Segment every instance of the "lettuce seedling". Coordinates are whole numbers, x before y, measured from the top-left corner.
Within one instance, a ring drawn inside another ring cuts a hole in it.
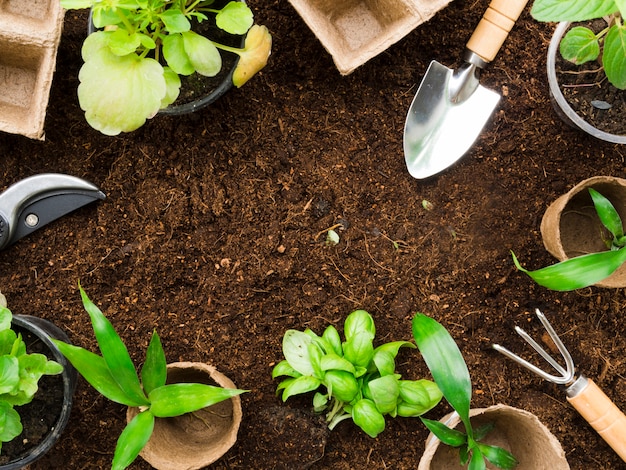
[[[253,13],[243,1],[232,1],[219,8],[211,0],[60,0],[64,9],[92,9],[92,19],[97,31],[89,35],[84,42],[81,53],[84,63],[79,73],[78,99],[89,124],[104,134],[111,135],[132,131],[140,127],[160,110],[172,104],[178,97],[181,85],[180,77],[195,74],[210,77],[216,76],[222,68],[222,60],[219,50],[229,51],[239,56],[232,80],[235,86],[240,87],[266,65],[271,51],[272,38],[266,27],[254,24]],[[207,21],[216,27],[215,36],[247,34],[243,49],[232,47],[195,32],[192,25]]]
[[[165,354],[158,334],[154,331],[147,349],[145,361],[141,369],[141,382],[126,347],[110,322],[89,298],[83,289],[79,286],[83,305],[90,317],[101,356],[89,351],[57,340],[54,341],[64,355],[78,371],[97,391],[110,400],[131,407],[138,407],[140,411],[127,425],[118,439],[112,464],[112,470],[122,470],[133,462],[147,443],[153,431],[155,419],[173,417],[196,411],[228,399],[246,391],[196,383],[182,383],[166,384],[167,372]]]
[[[588,188],[590,193],[594,206],[602,225],[606,230],[607,236],[604,241],[609,251],[587,254],[572,258],[538,270],[530,271],[523,268],[512,251],[513,261],[518,269],[528,275],[540,285],[556,291],[569,291],[590,286],[599,282],[611,275],[626,261],[626,238],[620,216],[610,201],[593,188]]]
[[[48,360],[45,355],[37,353],[27,353],[25,344],[20,333],[16,334],[11,328],[12,312],[4,305],[0,304],[0,451],[3,442],[9,442],[22,433],[23,429],[19,412],[14,408],[30,403],[38,390],[38,382],[43,375],[56,375],[63,372],[63,366],[52,360]],[[0,294],[0,299],[4,301],[4,296]]]
[[[537,20],[544,22],[578,22],[596,19],[605,19],[606,27],[596,33],[589,28],[582,26],[576,26],[569,30],[560,42],[560,52],[563,58],[575,64],[581,64],[591,61],[598,60],[602,65],[607,78],[611,84],[620,89],[626,89],[626,47],[625,42],[626,28],[622,23],[624,5],[623,1],[601,0],[535,0],[530,14]]]
[[[285,358],[273,368],[272,377],[287,376],[277,387],[277,393],[282,393],[282,400],[286,401],[289,397],[314,391],[313,404],[315,412],[325,412],[328,425],[331,430],[340,422],[349,418],[371,437],[375,437],[385,429],[385,416],[417,417],[434,407],[442,398],[441,390],[430,380],[402,380],[401,375],[395,372],[395,359],[401,347],[416,348],[412,343],[405,341],[390,342],[374,348],[375,327],[373,319],[369,313],[363,310],[356,310],[347,317],[344,324],[345,341],[341,341],[338,331],[330,324],[320,337],[308,328],[304,331],[287,330],[283,339],[283,351]]]
[[[459,449],[460,461],[463,466],[469,463],[468,470],[484,470],[486,466],[485,459],[502,469],[511,469],[517,465],[517,461],[511,453],[499,447],[484,444],[479,441],[492,429],[492,425],[473,430],[469,415],[472,390],[470,376],[467,366],[457,345],[446,329],[435,320],[418,312],[414,317],[412,323],[413,334],[417,345],[437,385],[448,402],[457,413],[465,428],[465,432],[453,429],[438,421],[420,418],[425,425],[439,440],[445,444]]]

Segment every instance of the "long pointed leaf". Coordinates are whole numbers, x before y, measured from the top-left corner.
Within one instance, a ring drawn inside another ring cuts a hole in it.
[[[195,411],[215,404],[245,392],[245,390],[227,388],[195,383],[178,383],[166,385],[155,389],[149,394],[151,412],[157,417],[172,417]]]
[[[535,271],[528,271],[521,266],[514,253],[512,252],[513,261],[518,269],[528,275],[540,285],[556,291],[569,291],[590,286],[604,280],[620,267],[626,260],[626,248],[622,248],[616,251],[608,251],[588,254],[566,260]]]
[[[137,372],[126,347],[108,319],[104,316],[100,310],[89,298],[83,289],[79,286],[84,308],[90,316],[95,334],[101,353],[110,371],[120,387],[125,393],[129,397],[141,404],[148,405],[149,403],[141,387]]]
[[[163,348],[159,337],[156,331],[154,331],[146,353],[146,360],[141,370],[141,374],[143,387],[145,393],[148,394],[154,389],[159,387],[165,385],[167,377],[167,364]]]
[[[622,221],[618,213],[612,203],[608,199],[592,188],[587,189],[591,196],[597,213],[604,227],[612,234],[615,239],[621,238],[624,234]]]
[[[155,419],[154,415],[148,410],[138,414],[131,420],[123,431],[118,439],[112,464],[112,470],[123,470],[133,462],[147,443],[153,431]]]
[[[459,415],[469,434],[471,430],[469,419],[469,413],[472,390],[470,376],[466,364],[458,347],[453,339],[446,329],[435,320],[418,312],[413,319],[412,324],[413,334],[417,345],[437,385],[446,399]]]

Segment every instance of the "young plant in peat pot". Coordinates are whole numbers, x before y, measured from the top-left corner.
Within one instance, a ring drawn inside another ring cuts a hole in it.
[[[240,87],[266,65],[271,51],[272,38],[266,27],[255,24],[252,10],[242,1],[203,0],[60,0],[65,9],[91,9],[90,18],[96,30],[85,39],[81,52],[84,63],[79,73],[78,98],[88,123],[107,136],[135,130],[160,111],[168,108],[174,112],[189,112],[211,103],[232,85]],[[197,82],[196,77],[217,77],[218,85],[212,96],[187,105],[176,104],[184,83]]]
[[[283,339],[283,352],[286,359],[275,365],[272,377],[288,376],[278,384],[277,392],[282,394],[283,402],[292,396],[316,391],[313,397],[313,409],[319,413],[326,413],[326,420],[331,431],[340,421],[350,419],[371,437],[375,437],[385,429],[385,416],[417,417],[434,407],[441,399],[441,392],[433,382],[428,380],[403,380],[395,370],[395,359],[401,347],[416,348],[413,343],[406,341],[389,342],[374,348],[373,343],[376,331],[373,319],[369,313],[363,310],[355,310],[347,317],[344,324],[344,343],[335,327],[330,324],[320,337],[308,328],[304,331],[287,330]]]
[[[626,90],[626,27],[623,23],[623,2],[610,0],[535,0],[530,14],[537,20],[544,22],[559,22],[548,50],[547,67],[549,85],[554,107],[562,119],[569,124],[597,138],[614,143],[626,144],[626,121],[623,117],[625,106],[623,90]]]
[[[141,381],[126,347],[110,322],[90,299],[81,287],[80,291],[84,307],[90,317],[101,355],[61,341],[54,342],[83,377],[101,394],[112,401],[129,407],[128,423],[118,439],[112,464],[112,470],[125,469],[140,455],[157,469],[197,469],[207,466],[225,453],[234,442],[232,438],[232,428],[236,434],[241,416],[241,404],[238,396],[245,391],[236,389],[230,380],[222,386],[212,385],[196,371],[186,371],[183,363],[167,364],[159,336],[153,332],[141,371]],[[215,432],[223,429],[220,425],[209,425],[212,416],[216,416],[221,423],[224,414],[231,425],[226,431],[227,446]],[[207,376],[216,381],[213,368],[209,368]],[[199,430],[204,430],[206,438],[199,435]],[[174,444],[183,448],[172,448]],[[219,407],[225,403],[227,408]],[[144,452],[149,445],[150,451]],[[193,425],[197,420],[198,426]]]

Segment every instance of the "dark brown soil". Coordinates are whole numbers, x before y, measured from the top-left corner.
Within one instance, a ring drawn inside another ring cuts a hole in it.
[[[538,226],[546,206],[577,182],[595,174],[623,176],[625,148],[593,139],[565,125],[551,109],[545,70],[546,53],[553,26],[536,23],[526,10],[494,62],[481,76],[482,84],[502,94],[501,103],[474,146],[457,165],[430,180],[416,181],[406,171],[402,148],[404,118],[421,77],[432,59],[458,67],[464,46],[489,1],[457,0],[431,20],[347,77],[339,76],[328,53],[287,1],[249,2],[260,21],[274,34],[274,51],[267,68],[240,90],[232,90],[209,108],[192,115],[156,118],[134,133],[113,138],[100,135],[86,124],[75,95],[86,16],[69,11],[58,57],[43,143],[12,135],[0,135],[2,187],[42,171],[68,173],[92,181],[107,194],[107,199],[64,217],[0,253],[0,286],[14,312],[40,315],[62,326],[75,344],[95,349],[95,341],[77,290],[78,279],[118,329],[136,362],[141,362],[153,328],[159,331],[169,360],[210,361],[242,388],[252,391],[242,396],[244,419],[236,446],[211,467],[217,469],[392,469],[416,468],[428,433],[418,419],[390,419],[384,433],[374,440],[346,420],[327,434],[309,414],[310,397],[296,397],[283,404],[276,396],[270,369],[282,359],[281,342],[285,329],[309,327],[320,333],[330,323],[340,328],[349,311],[363,307],[375,317],[378,342],[411,339],[411,317],[419,310],[441,321],[456,339],[472,373],[475,407],[504,403],[536,413],[562,443],[573,469],[621,469],[625,464],[565,400],[565,393],[490,349],[494,341],[529,356],[528,348],[513,330],[517,324],[540,336],[542,331],[533,313],[538,306],[547,314],[583,373],[594,379],[619,407],[626,410],[624,290],[591,288],[569,293],[550,292],[514,269],[510,249],[532,270],[556,261],[543,248]],[[108,469],[117,438],[124,425],[125,409],[102,398],[80,379],[70,422],[58,445],[33,468]],[[398,369],[407,378],[427,377],[428,371],[416,350],[401,351]],[[324,230],[341,222],[340,243],[332,248],[324,244]],[[444,403],[427,415],[436,418],[450,411]],[[140,458],[131,468],[149,469]]]

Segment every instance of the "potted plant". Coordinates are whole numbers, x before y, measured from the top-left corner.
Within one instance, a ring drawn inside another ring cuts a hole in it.
[[[528,275],[537,283],[552,290],[567,291],[594,285],[602,287],[626,287],[626,248],[626,240],[622,220],[626,215],[626,180],[607,176],[597,176],[582,181],[551,204],[542,218],[541,229],[544,245],[548,251],[561,262],[533,271],[523,268],[513,252],[513,260],[517,268]]]
[[[69,419],[72,403],[72,397],[76,380],[76,373],[53,343],[51,337],[67,339],[66,335],[53,324],[43,319],[25,315],[13,315],[6,305],[6,298],[0,292],[0,469],[5,470],[21,469],[42,457],[59,439]]]
[[[255,25],[252,10],[243,1],[201,0],[130,0],[123,2],[115,0],[60,0],[65,9],[91,9],[91,18],[97,30],[86,37],[82,49],[83,65],[79,73],[78,95],[80,104],[90,125],[104,134],[111,135],[132,131],[142,126],[146,120],[176,102],[181,90],[181,77],[216,77],[222,70],[224,62],[220,51],[238,56],[238,60],[230,61],[235,70],[226,74],[228,81],[239,88],[266,65],[271,49],[271,35],[265,26]],[[235,35],[235,44],[245,35],[244,48],[231,44]]]
[[[363,310],[356,310],[347,317],[344,324],[345,341],[341,341],[340,335],[334,326],[328,326],[320,337],[308,328],[303,332],[291,329],[286,331],[283,340],[283,351],[285,358],[274,367],[271,377],[288,376],[278,384],[277,393],[282,393],[282,400],[286,401],[291,396],[316,391],[313,397],[313,407],[316,412],[325,412],[328,426],[331,430],[341,421],[350,419],[371,437],[375,437],[385,429],[385,416],[417,417],[433,408],[441,399],[441,393],[435,384],[428,380],[403,380],[395,370],[395,359],[401,347],[415,348],[412,343],[405,341],[390,342],[374,347],[375,327],[373,319],[369,313]]]
[[[471,380],[467,366],[457,345],[447,330],[435,320],[418,312],[412,320],[413,336],[422,355],[445,399],[455,411],[439,421],[420,418],[432,434],[427,441],[425,451],[418,466],[418,470],[459,468],[459,463],[470,470],[486,469],[486,460],[500,469],[518,468],[526,470],[536,470],[548,468],[552,470],[568,470],[569,466],[559,442],[535,416],[528,412],[500,404],[484,409],[470,409],[472,391]]]
[[[225,416],[236,432],[241,416],[239,395],[245,391],[234,388],[233,382],[222,380],[211,368],[188,371],[185,363],[167,364],[159,336],[153,332],[141,371],[141,382],[126,347],[110,322],[89,298],[83,289],[79,286],[84,307],[90,317],[101,355],[61,341],[54,341],[61,351],[87,381],[106,398],[129,407],[128,423],[118,439],[111,469],[125,469],[140,455],[157,469],[182,468],[197,469],[208,465],[223,455],[234,442],[230,430],[224,442],[214,431],[221,430]],[[175,448],[171,452],[171,445],[186,443],[182,449]],[[173,438],[172,433],[182,433],[184,430],[191,433]],[[217,416],[219,424],[214,426],[210,421],[213,416]],[[219,382],[219,386],[207,383],[211,379]],[[201,429],[205,430],[205,437],[198,436]],[[144,448],[150,449],[144,454]]]
[[[615,143],[626,143],[626,128],[623,117],[624,110],[619,108],[617,97],[620,91],[626,89],[626,51],[622,43],[623,29],[621,12],[617,2],[609,0],[535,0],[530,13],[536,20],[546,22],[560,22],[551,41],[548,52],[547,67],[551,96],[557,112],[568,123],[598,138]],[[567,79],[567,87],[562,86]]]

